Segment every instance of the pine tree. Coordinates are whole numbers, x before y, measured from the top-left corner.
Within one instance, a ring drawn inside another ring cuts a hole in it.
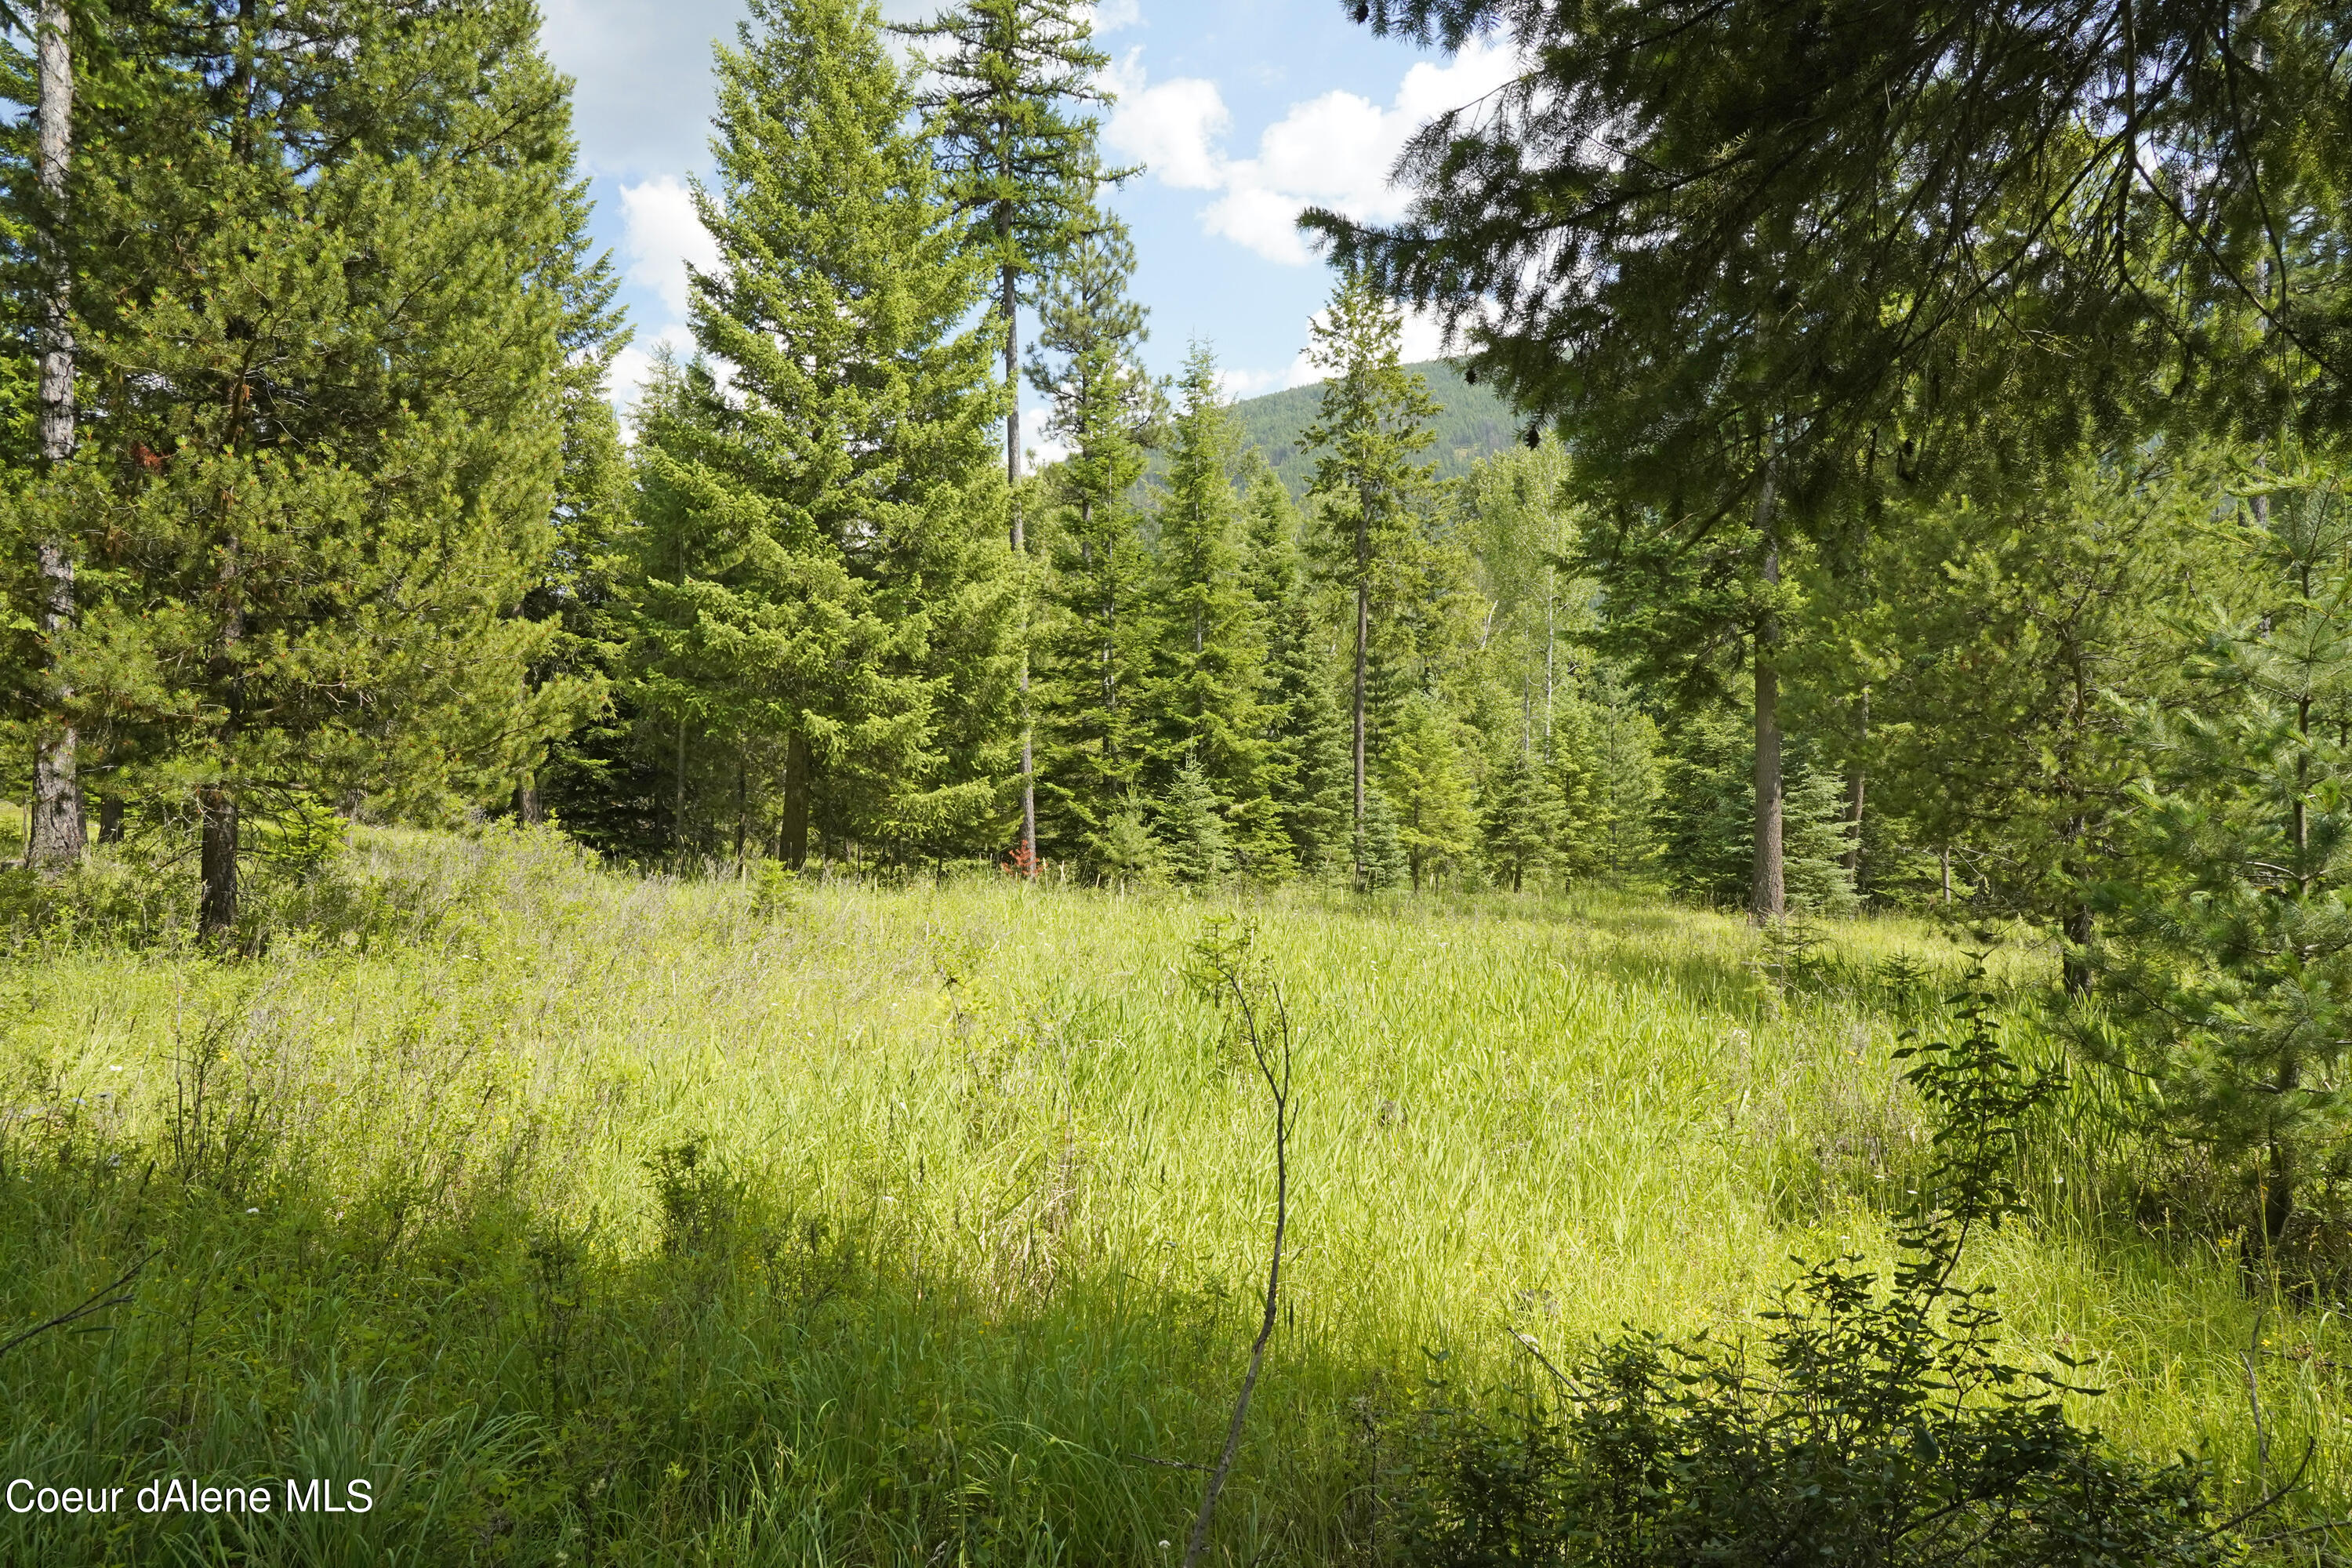
[[[1661,788],[1659,767],[1660,741],[1655,721],[1631,702],[1610,671],[1604,669],[1598,683],[1585,745],[1588,749],[1590,816],[1583,822],[1583,863],[1590,871],[1622,886],[1651,872],[1659,853],[1656,816]]]
[[[1484,847],[1490,867],[1514,893],[1520,892],[1529,873],[1538,875],[1554,861],[1562,827],[1562,807],[1555,789],[1528,750],[1515,752],[1490,771],[1490,787],[1480,814]]]
[[[1393,810],[1398,841],[1405,856],[1413,889],[1420,889],[1425,876],[1433,879],[1465,858],[1475,845],[1477,825],[1472,781],[1454,716],[1436,700],[1423,694],[1402,704],[1392,733],[1385,737],[1380,762],[1382,793]]]
[[[90,281],[80,299],[89,442],[119,462],[69,465],[25,500],[37,522],[58,530],[110,591],[79,605],[77,689],[89,707],[156,732],[145,784],[194,795],[202,826],[200,925],[216,937],[236,922],[241,823],[318,796],[424,814],[504,795],[546,736],[569,724],[579,691],[567,681],[530,689],[524,675],[547,648],[546,629],[514,614],[549,554],[563,436],[559,387],[582,245],[566,94],[537,50],[536,16],[525,0],[484,0],[430,10],[320,4],[193,5],[141,15],[120,52],[146,72],[137,87],[93,101],[114,117],[81,139],[75,222]]]
[[[1326,570],[1352,595],[1354,618],[1350,717],[1353,822],[1361,840],[1368,778],[1367,700],[1376,606],[1385,612],[1396,602],[1390,594],[1398,564],[1414,538],[1415,518],[1434,468],[1413,460],[1433,440],[1426,423],[1439,409],[1422,377],[1405,371],[1401,359],[1402,316],[1360,270],[1343,272],[1326,313],[1310,327],[1309,359],[1328,373],[1317,419],[1300,437],[1301,447],[1320,452],[1309,494],[1320,502],[1330,531]]]
[[[1261,708],[1264,714],[1262,777],[1283,843],[1253,847],[1251,852],[1269,863],[1280,859],[1310,875],[1346,865],[1349,858],[1349,763],[1346,728],[1332,694],[1328,664],[1318,649],[1320,627],[1301,549],[1299,518],[1285,487],[1263,457],[1254,452],[1245,504],[1249,542],[1249,584],[1265,639]]]
[[[1259,700],[1264,650],[1254,602],[1244,579],[1239,507],[1230,476],[1237,441],[1223,405],[1213,352],[1204,344],[1194,344],[1179,384],[1168,479],[1157,510],[1158,563],[1153,589],[1157,636],[1150,698],[1158,780],[1168,780],[1187,761],[1196,763],[1244,843],[1262,847],[1279,841],[1275,808],[1263,780],[1265,717]]]
[[[1019,503],[1023,450],[1019,428],[1020,310],[1024,289],[1053,270],[1090,226],[1098,185],[1123,180],[1128,171],[1104,171],[1097,153],[1097,121],[1083,107],[1108,100],[1100,81],[1109,58],[1091,43],[1091,7],[1068,0],[961,0],[931,22],[901,29],[915,39],[944,41],[944,51],[924,61],[933,80],[922,100],[950,197],[970,220],[969,240],[994,273],[996,324],[1003,335],[1004,458],[1007,484],[1016,499],[1010,515],[1010,541],[1015,556],[1026,554],[1024,516]],[[1023,798],[1021,859],[1033,868],[1036,863],[1033,744],[1026,709],[1027,667],[1018,676],[1024,695],[1021,773]]]
[[[1187,755],[1177,770],[1160,805],[1158,837],[1166,871],[1180,885],[1194,887],[1211,884],[1232,870],[1232,850],[1222,803],[1206,772],[1196,756]]]
[[[1884,810],[1915,822],[1930,847],[1960,849],[1988,908],[2055,926],[2076,952],[2063,963],[2070,988],[2086,987],[2093,912],[2083,892],[2104,877],[2142,759],[2126,706],[2190,700],[2184,678],[2190,648],[2179,626],[2201,619],[2212,605],[2249,611],[2248,554],[2212,523],[2215,501],[2230,482],[2222,454],[2166,441],[2124,452],[2080,451],[2010,476],[1988,472],[1974,490],[1912,505],[1871,543],[1867,614],[1845,616],[1839,632],[1864,652],[1872,678],[1874,795]]]
[[[1858,826],[1849,819],[1845,785],[1835,773],[1801,762],[1790,771],[1791,779],[1785,798],[1784,834],[1788,908],[1808,916],[1850,916],[1860,907],[1849,861]]]
[[[1687,707],[1677,718],[1661,770],[1659,810],[1661,835],[1659,863],[1668,886],[1680,895],[1717,907],[1748,908],[1754,836],[1751,739],[1730,700]]]
[[[911,88],[884,43],[872,0],[756,0],[735,47],[720,49],[716,192],[697,187],[698,208],[724,261],[718,273],[693,277],[692,325],[703,356],[659,380],[642,410],[638,463],[643,505],[633,697],[676,751],[677,837],[690,794],[716,793],[713,824],[730,816],[740,846],[758,804],[772,796],[781,858],[800,866],[812,831],[930,844],[962,841],[988,815],[995,795],[987,753],[949,743],[955,708],[985,689],[986,669],[953,672],[951,661],[987,663],[1000,635],[1002,596],[987,536],[1000,493],[987,464],[996,394],[987,376],[993,328],[971,319],[986,286],[982,263],[964,245],[922,139],[909,128]],[[692,787],[688,738],[713,741],[702,791]]]
[[[2339,1161],[2352,1121],[2340,1085],[2352,1030],[2352,516],[2342,472],[2315,466],[2255,481],[2231,528],[2237,550],[2262,567],[2268,592],[2249,611],[2219,619],[2190,662],[2191,700],[2139,704],[2132,735],[2147,770],[2135,790],[2126,860],[2094,896],[2114,927],[2089,952],[2121,1028],[2086,1028],[2094,1050],[2116,1057],[2133,1082],[2154,1089],[2166,1132],[2197,1139],[2253,1191],[2250,1256],[2268,1256],[2284,1240],[2309,1188]]]
[[[614,361],[632,337],[614,300],[620,285],[608,253],[591,253],[586,240],[591,203],[586,180],[580,178],[563,194],[572,241],[565,258],[567,321],[560,337],[565,361],[557,383],[562,425],[562,468],[553,512],[554,549],[540,581],[523,599],[522,615],[554,626],[552,646],[530,676],[534,688],[553,679],[579,682],[593,701],[589,728],[607,730],[614,661],[622,639],[607,613],[612,602],[612,579],[630,521],[630,470],[615,411],[604,395]],[[579,750],[568,736],[557,742],[515,781],[512,800],[516,818],[531,825],[546,819],[548,774],[562,771]]]
[[[1039,302],[1039,341],[1027,370],[1032,384],[1051,399],[1047,431],[1066,445],[1068,455],[1048,476],[1053,505],[1044,594],[1048,614],[1038,629],[1039,680],[1034,695],[1044,742],[1036,766],[1041,828],[1048,849],[1110,866],[1110,823],[1140,784],[1146,748],[1144,700],[1150,640],[1145,551],[1129,496],[1144,468],[1142,443],[1158,422],[1160,394],[1134,360],[1145,334],[1144,310],[1128,295],[1135,255],[1122,224],[1101,213],[1047,280]]]
[[[1399,822],[1383,792],[1375,784],[1367,787],[1363,816],[1350,835],[1351,857],[1358,890],[1368,892],[1389,890],[1407,883],[1410,861],[1402,843]]]

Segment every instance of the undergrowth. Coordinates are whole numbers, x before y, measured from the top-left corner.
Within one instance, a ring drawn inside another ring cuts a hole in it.
[[[96,1309],[0,1354],[5,1475],[62,1487],[368,1479],[377,1503],[366,1515],[0,1515],[0,1560],[15,1563],[1145,1563],[1181,1549],[1256,1331],[1272,1215],[1263,1085],[1186,971],[1204,916],[1242,915],[1295,1010],[1298,1096],[1280,1313],[1216,1524],[1219,1562],[1398,1562],[1414,1500],[1400,1476],[1433,1355],[1454,1388],[1503,1386],[1528,1366],[1519,1332],[1571,1346],[1633,1322],[1667,1338],[1751,1331],[1781,1300],[1794,1254],[1896,1264],[1903,1214],[1935,1165],[1930,1118],[1895,1051],[1904,1030],[1945,1030],[1964,959],[1924,927],[1850,921],[1777,954],[1733,921],[1615,900],[1134,896],[1022,889],[1000,879],[879,889],[770,873],[689,881],[611,874],[553,835],[498,829],[466,837],[364,831],[308,861],[262,870],[244,940],[224,953],[189,941],[163,858],[117,858],[67,890],[18,888],[0,987],[0,1339],[96,1301]],[[2054,1397],[2147,1465],[2192,1455],[2224,1507],[2265,1494],[2303,1459],[2294,1526],[2345,1512],[2344,1337],[2326,1288],[2253,1299],[2227,1240],[2146,1222],[2126,1150],[2091,1131],[2078,1083],[2029,1119],[2014,1173],[2024,1213],[1972,1243],[1958,1284],[2000,1280],[2015,1364],[2110,1392]],[[1996,955],[1992,979],[2025,1059],[2048,1050],[2025,1004],[2047,973],[2023,950]]]

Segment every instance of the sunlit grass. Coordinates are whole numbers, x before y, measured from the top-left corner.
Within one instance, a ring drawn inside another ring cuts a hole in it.
[[[1559,1346],[1621,1326],[1738,1329],[1793,1275],[1790,1254],[1884,1249],[1884,1206],[1920,1168],[1922,1125],[1893,1053],[1903,1028],[1933,1024],[1965,961],[1927,926],[1889,921],[1826,928],[1815,980],[1783,988],[1743,922],[1613,898],[1362,901],[1325,894],[1127,897],[987,882],[807,888],[778,910],[749,881],[649,881],[590,871],[551,840],[373,835],[338,874],[379,911],[225,964],[179,948],[27,947],[4,975],[12,1078],[0,1313],[27,1323],[74,1303],[151,1246],[161,1249],[110,1334],[47,1334],[0,1363],[15,1417],[8,1474],[255,1473],[415,1451],[403,1502],[322,1541],[355,1563],[394,1550],[509,1561],[929,1561],[944,1542],[977,1561],[1159,1562],[1188,1521],[1244,1354],[1273,1215],[1268,1106],[1219,1014],[1188,982],[1189,947],[1212,916],[1244,920],[1297,1016],[1299,1100],[1286,1306],[1221,1531],[1235,1555],[1338,1561],[1374,1542],[1384,1416],[1440,1374],[1473,1387],[1525,1373],[1514,1330]],[[2162,1246],[2064,1193],[2060,1152],[2035,1173],[2049,1213],[1982,1246],[2026,1354],[2090,1355],[2108,1393],[2083,1413],[2136,1450],[2206,1454],[2235,1494],[2257,1488],[2257,1438],[2243,1353],[2261,1338],[2235,1264],[2210,1247]],[[2307,1510],[2347,1501],[2338,1324],[2324,1310],[2270,1308],[2254,1364],[2273,1481],[2315,1440]],[[0,1548],[101,1562],[104,1531],[0,1516]],[[648,1161],[692,1143],[689,1205],[667,1219]],[[2001,986],[2038,983],[2041,954],[1997,955]],[[279,1524],[253,1525],[263,1560],[299,1561]],[[191,1060],[210,1052],[205,1125],[190,1112]]]

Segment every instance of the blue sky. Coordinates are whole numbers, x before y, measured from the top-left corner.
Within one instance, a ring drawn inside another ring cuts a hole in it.
[[[1152,311],[1148,359],[1157,372],[1174,371],[1195,335],[1213,342],[1237,396],[1311,380],[1303,354],[1308,320],[1329,291],[1328,269],[1302,243],[1291,221],[1301,205],[1321,203],[1372,219],[1394,215],[1398,198],[1385,177],[1406,134],[1429,115],[1476,98],[1501,81],[1508,64],[1502,50],[1475,45],[1456,58],[1421,51],[1352,25],[1338,0],[1102,0],[1097,27],[1120,101],[1108,113],[1104,134],[1113,159],[1149,167],[1116,198],[1139,247],[1138,294]],[[710,40],[733,31],[743,0],[546,0],[548,50],[577,82],[577,125],[596,198],[596,230],[627,273],[624,295],[638,333],[615,392],[625,401],[656,341],[684,343],[684,260],[709,260],[709,241],[693,220],[684,181],[708,171]],[[1436,332],[1418,321],[1407,326],[1410,358],[1437,353]],[[912,20],[935,9],[935,0],[884,0],[887,16]]]

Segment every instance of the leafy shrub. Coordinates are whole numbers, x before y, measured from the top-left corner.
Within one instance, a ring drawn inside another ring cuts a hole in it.
[[[1559,1368],[1526,1342],[1549,1376],[1552,1397],[1501,1411],[1448,1404],[1444,1388],[1406,1438],[1415,1456],[1402,1521],[1410,1562],[1455,1568],[1542,1562],[1625,1568],[1755,1568],[1800,1563],[1843,1567],[2041,1568],[2061,1564],[2207,1564],[2239,1561],[2243,1552],[2214,1518],[2202,1468],[2190,1461],[2152,1468],[2116,1453],[2064,1414],[2058,1378],[2018,1366],[2002,1353],[1992,1286],[1958,1283],[1966,1243],[2021,1208],[2012,1172],[2022,1119],[2055,1085],[2014,1066],[1984,1003],[1965,1000],[1961,1039],[1911,1047],[1907,1075],[1935,1118],[1937,1159],[1918,1201],[1897,1219],[1899,1260],[1885,1279],[1852,1254],[1811,1265],[1769,1314],[1760,1343],[1630,1331]]]

